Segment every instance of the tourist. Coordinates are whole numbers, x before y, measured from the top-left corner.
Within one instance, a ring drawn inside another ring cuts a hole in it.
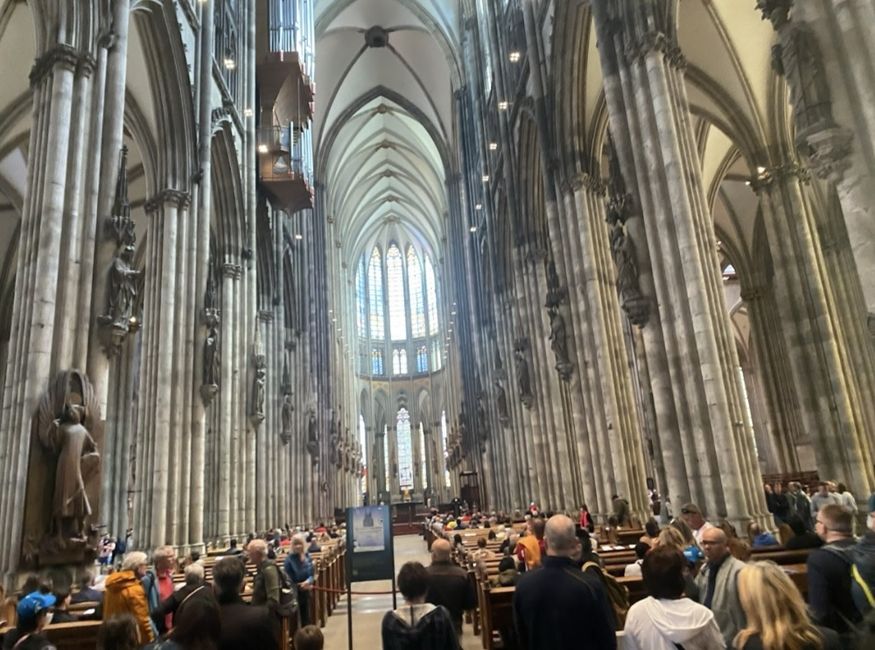
[[[296,584],[300,622],[302,626],[311,624],[310,611],[310,595],[315,581],[313,563],[309,553],[305,552],[305,542],[302,534],[297,534],[292,538],[291,549],[284,562],[284,569],[289,578]]]
[[[852,493],[849,491],[844,483],[838,482],[836,485],[836,491],[834,494],[839,500],[841,505],[845,507],[852,515],[852,522],[859,511],[856,500]]]
[[[541,565],[542,543],[545,524],[541,518],[532,518],[529,523],[527,530],[522,534],[517,543],[515,552],[520,562],[525,565],[527,570],[533,569]]]
[[[806,528],[802,520],[796,513],[787,518],[786,524],[794,534],[786,541],[784,545],[786,549],[791,550],[820,547],[824,541],[814,532]]]
[[[79,590],[71,595],[71,604],[76,604],[86,602],[94,602],[101,603],[103,599],[103,593],[94,588],[94,576],[92,572],[88,570],[83,570],[79,577]]]
[[[175,586],[171,577],[176,564],[176,555],[174,549],[169,546],[161,546],[154,551],[152,558],[154,570],[147,571],[142,581],[144,590],[146,594],[150,614],[158,609],[159,605],[174,593]],[[173,625],[173,614],[167,614],[162,619],[152,620],[159,635],[169,630]]]
[[[508,556],[501,559],[498,566],[498,574],[495,580],[496,586],[515,586],[519,580],[520,574],[516,567],[516,563],[513,557]]]
[[[645,543],[652,547],[656,546],[660,530],[657,521],[651,518],[645,522],[645,534],[639,538],[639,542]]]
[[[840,499],[830,491],[828,482],[822,481],[818,483],[818,491],[810,498],[810,512],[812,521],[816,520],[816,516],[820,509],[825,506],[830,504],[841,505]]]
[[[307,625],[296,631],[294,638],[294,646],[295,650],[323,650],[324,646],[324,638],[320,628],[314,625]]]
[[[701,511],[698,506],[692,503],[688,503],[683,506],[681,510],[682,520],[691,530],[693,539],[697,545],[701,546],[704,533],[714,526],[704,518]]]
[[[224,555],[229,555],[234,556],[242,554],[242,549],[238,548],[238,543],[237,539],[232,538],[229,544],[229,548],[225,551]]]
[[[321,547],[315,535],[311,533],[308,538],[309,545],[307,548],[307,554],[320,553],[321,551]]]
[[[222,623],[220,608],[210,593],[210,598],[193,598],[186,602],[175,618],[173,627],[164,640],[147,647],[143,650],[218,650],[220,644]]]
[[[449,613],[444,607],[426,602],[430,580],[429,573],[423,565],[417,562],[406,562],[398,573],[397,585],[405,600],[405,604],[397,609],[386,613],[382,622],[381,631],[383,650],[459,650],[458,634]]]
[[[739,602],[737,587],[738,572],[746,565],[730,554],[727,535],[723,530],[712,526],[705,530],[702,536],[702,546],[706,561],[696,578],[701,603],[711,610],[727,644],[731,643],[738,631],[744,627],[745,623],[744,613]]]
[[[65,623],[77,621],[79,618],[73,615],[69,612],[69,607],[71,599],[70,593],[68,589],[56,589],[54,595],[56,600],[52,619],[52,623]]]
[[[126,555],[122,563],[122,570],[108,576],[105,582],[104,608],[103,614],[106,619],[121,614],[130,614],[136,619],[140,632],[140,638],[142,642],[151,642],[155,637],[153,626],[149,616],[149,607],[142,581],[146,574],[147,566],[147,557],[145,553],[134,551]]]
[[[432,546],[431,553],[431,563],[427,570],[429,582],[426,602],[445,607],[458,634],[462,635],[462,617],[464,611],[471,610],[476,607],[476,595],[466,571],[451,562],[451,550],[448,542],[444,539],[436,539]]]
[[[578,553],[579,544],[575,532],[574,521],[563,515],[556,515],[546,523],[546,554],[541,569],[525,573],[518,582],[513,599],[514,618],[520,643],[529,650],[604,649],[616,648],[616,636],[613,613],[601,581],[590,573],[577,571],[573,556]]]
[[[603,567],[603,561],[593,548],[593,537],[584,529],[579,529],[575,532],[578,539],[578,545],[572,557],[578,568],[582,568],[585,564],[595,564],[598,568]],[[600,578],[600,572],[596,569],[592,575]]]
[[[630,527],[631,523],[629,502],[624,498],[616,494],[615,493],[612,497],[613,516],[617,519],[616,527]]]
[[[788,497],[783,488],[783,484],[779,481],[774,484],[773,499],[773,514],[777,524],[783,523],[791,513],[791,505]]]
[[[816,514],[815,531],[824,542],[824,546],[812,551],[807,558],[808,603],[814,623],[832,628],[842,634],[850,634],[852,625],[861,619],[852,597],[851,590],[851,571],[852,549],[855,543],[852,533],[852,516],[842,505],[831,503],[822,506]]]
[[[495,559],[495,552],[488,548],[487,547],[487,540],[481,536],[477,541],[478,550],[473,553],[473,559],[480,561],[485,561]]]
[[[769,531],[763,531],[757,523],[751,522],[748,527],[748,536],[751,541],[751,546],[754,548],[759,548],[778,545],[778,541]]]
[[[97,642],[97,650],[139,650],[141,646],[139,629],[136,619],[129,614],[122,614],[103,620],[98,631]]]
[[[867,529],[853,550],[852,556],[856,573],[852,573],[852,596],[859,612],[864,615],[875,609],[875,493],[869,497],[867,505],[868,512],[866,524]]]
[[[628,611],[624,629],[624,649],[629,650],[677,650],[680,646],[686,650],[708,650],[724,647],[724,641],[711,610],[684,596],[686,560],[678,549],[670,546],[661,545],[647,553],[642,566],[642,574],[648,597],[633,604]]]
[[[800,519],[806,529],[810,530],[813,528],[811,514],[812,512],[810,499],[803,489],[799,482],[793,481],[788,484],[789,490],[787,496],[790,504],[791,512],[796,514]]]
[[[595,525],[591,515],[586,504],[582,504],[579,509],[578,524],[581,528],[586,530],[591,533],[593,533],[595,529]]]
[[[624,577],[638,577],[642,576],[642,565],[645,557],[652,547],[648,543],[642,542],[638,542],[635,547],[636,560],[632,563],[625,566],[624,571]]]
[[[160,621],[165,620],[168,614],[173,618],[178,614],[183,603],[188,603],[195,599],[207,597],[213,601],[212,590],[205,583],[203,566],[196,564],[189,564],[184,571],[185,583],[181,588],[175,591],[167,598],[161,601],[157,608],[149,613],[155,625],[159,625]]]
[[[277,650],[278,646],[273,633],[273,618],[265,607],[248,604],[242,600],[241,593],[244,583],[244,566],[234,557],[224,557],[217,561],[213,570],[213,588],[220,608],[222,623],[219,650]]]
[[[17,619],[16,627],[6,633],[3,639],[3,650],[55,650],[55,646],[50,643],[42,634],[43,628],[52,622],[52,613],[51,609],[55,604],[55,597],[51,594],[45,594],[38,591],[33,591],[22,598],[16,607]]]
[[[747,622],[734,639],[734,648],[740,650],[840,650],[841,646],[837,632],[826,628],[819,628],[812,624],[799,591],[782,568],[771,562],[754,562],[743,567],[738,576],[738,587],[739,597]]]

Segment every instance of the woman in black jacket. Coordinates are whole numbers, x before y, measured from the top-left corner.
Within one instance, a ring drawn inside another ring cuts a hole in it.
[[[398,575],[398,586],[405,600],[405,605],[395,610],[387,612],[382,621],[382,638],[383,650],[460,650],[458,638],[449,613],[443,606],[436,606],[425,602],[428,590],[429,574],[423,565],[417,562],[408,562],[403,565]]]

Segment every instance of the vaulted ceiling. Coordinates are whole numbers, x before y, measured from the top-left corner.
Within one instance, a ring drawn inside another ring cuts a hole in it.
[[[458,0],[317,0],[316,33],[317,91],[314,129],[319,177],[326,189],[325,213],[334,223],[334,239],[340,243],[346,261],[352,261],[375,240],[384,238],[388,231],[400,239],[415,240],[440,257],[439,248],[444,237],[447,202],[445,182],[448,170],[453,168],[451,151],[454,134],[453,90],[459,86],[458,49]]]

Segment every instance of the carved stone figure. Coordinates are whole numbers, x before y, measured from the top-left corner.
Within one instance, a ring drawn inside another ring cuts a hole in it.
[[[286,392],[283,396],[283,401],[281,413],[282,423],[281,439],[284,444],[288,444],[291,439],[292,424],[292,420],[294,408],[292,395]]]
[[[567,343],[567,335],[565,319],[560,312],[558,306],[549,311],[551,326],[550,338],[552,350],[556,360],[556,368],[563,380],[567,382],[570,378],[572,367],[569,358],[569,353]]]
[[[504,388],[499,380],[495,380],[494,384],[496,391],[495,399],[500,421],[503,426],[506,426],[510,421],[506,393]]]
[[[135,248],[131,245],[125,245],[114,259],[110,269],[109,284],[109,313],[103,319],[114,328],[127,333],[137,294],[137,282],[141,272],[132,267]]]
[[[204,384],[210,386],[217,386],[219,375],[218,340],[218,331],[216,327],[210,327],[207,332],[204,344],[203,366],[204,378]]]
[[[259,422],[263,421],[264,417],[265,386],[266,382],[266,367],[256,367],[255,376],[253,383],[253,419]]]
[[[530,377],[530,373],[526,356],[529,345],[527,338],[521,338],[516,340],[514,350],[514,356],[516,364],[517,390],[521,401],[525,407],[530,409],[533,405],[534,397],[532,391]]]
[[[46,522],[42,530],[25,530],[25,563],[40,565],[87,561],[95,556],[98,542],[97,531],[92,522],[96,504],[91,501],[99,496],[99,478],[100,456],[94,434],[100,422],[97,400],[92,386],[84,374],[75,370],[59,372],[41,399],[35,420],[35,433],[41,452],[35,456],[42,467],[31,466],[30,486],[34,485],[32,478],[40,485],[46,486],[45,471],[55,474],[51,495],[29,497],[28,508],[38,507],[41,500],[47,509],[29,520]]]
[[[306,448],[308,452],[314,460],[318,457],[317,421],[315,412],[311,409],[308,421],[308,428]]]

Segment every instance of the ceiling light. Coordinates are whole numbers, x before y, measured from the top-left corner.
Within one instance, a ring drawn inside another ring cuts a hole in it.
[[[489,150],[492,151],[496,151],[498,148],[498,144],[495,142],[490,142],[488,145]]]
[[[519,51],[513,51],[509,53],[508,57],[510,62],[515,63],[519,61],[521,57],[521,55]]]
[[[456,315],[456,311],[451,311],[451,315],[455,316]]]
[[[750,186],[751,186],[751,181],[749,180],[744,181],[745,185]]]
[[[224,65],[226,69],[231,70],[235,69],[236,65],[236,64],[233,58],[228,58],[227,56],[224,60]]]
[[[475,233],[477,230],[477,226],[471,226],[469,229],[469,230],[471,233]]]
[[[336,318],[332,318],[332,322],[336,322],[337,320]]]
[[[269,149],[267,145],[265,144],[262,144],[258,145],[258,152],[264,154],[268,153]]]
[[[245,117],[251,117],[253,114],[253,112],[252,108],[245,108],[243,112]]]
[[[295,234],[295,239],[297,240],[301,240],[303,239],[303,235],[299,233]]]
[[[490,178],[489,175],[484,174],[482,177],[482,182],[486,183],[489,182]]]
[[[475,203],[474,209],[478,211],[482,209],[482,204],[478,203],[476,205]]]
[[[766,168],[763,166],[757,166],[757,168],[756,169],[758,174],[761,175],[765,173],[766,172]]]
[[[507,101],[499,101],[498,104],[498,110],[503,111],[507,110],[509,105]]]

